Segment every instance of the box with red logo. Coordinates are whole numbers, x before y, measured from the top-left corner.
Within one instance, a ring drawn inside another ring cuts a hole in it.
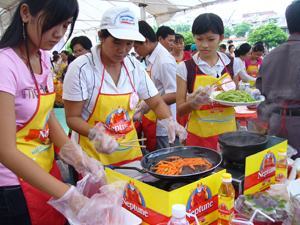
[[[163,190],[121,173],[117,171],[106,168],[107,177],[109,182],[113,181],[117,178],[126,181],[127,183],[125,190],[123,203],[124,207],[142,219],[144,225],[156,225],[161,223],[163,224],[169,221],[172,213],[172,205],[177,204],[182,204],[186,205],[187,211],[188,213],[192,213],[197,216],[202,225],[217,224],[218,214],[218,191],[221,184],[221,175],[227,171],[225,170],[220,170],[208,176],[178,188],[171,191],[167,191]],[[194,224],[194,219],[191,219],[189,223]]]
[[[276,170],[276,163],[278,156],[279,150],[283,150],[287,151],[287,140],[275,137],[270,137],[268,142],[274,142],[269,144],[267,149],[256,154],[254,154],[246,158],[245,172],[244,189],[244,194],[251,194],[265,190],[269,188],[271,184],[275,184]]]

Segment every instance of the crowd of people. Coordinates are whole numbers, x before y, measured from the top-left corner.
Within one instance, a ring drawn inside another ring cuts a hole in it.
[[[236,47],[230,42],[226,52],[226,45],[221,45],[224,39],[224,27],[222,19],[218,15],[211,13],[201,14],[195,18],[191,30],[195,43],[188,52],[184,50],[184,37],[167,26],[160,26],[156,33],[146,21],[138,21],[136,16],[129,8],[115,7],[108,10],[103,14],[98,34],[101,42],[94,47],[88,38],[83,36],[72,38],[71,43],[72,55],[66,51],[54,52],[51,60],[46,52],[54,47],[70,28],[68,37],[71,37],[79,11],[78,2],[74,0],[51,0],[43,1],[23,0],[18,6],[11,23],[5,31],[0,41],[0,102],[1,106],[0,129],[0,220],[2,225],[62,225],[66,223],[65,218],[74,218],[84,224],[90,224],[99,217],[87,216],[98,212],[94,206],[103,204],[114,199],[102,195],[92,199],[84,195],[75,187],[62,182],[56,163],[56,157],[73,166],[80,176],[91,175],[98,187],[107,185],[103,165],[121,165],[140,159],[144,155],[140,145],[141,135],[145,138],[146,152],[181,144],[206,147],[218,150],[218,135],[236,130],[235,108],[211,103],[210,96],[214,85],[222,80],[233,81],[225,88],[232,89],[238,87],[240,82],[252,82],[267,99],[258,108],[259,117],[269,126],[268,133],[289,139],[289,143],[300,152],[300,143],[296,134],[300,128],[300,95],[298,85],[299,68],[297,60],[299,55],[300,11],[300,1],[295,1],[286,9],[286,17],[290,36],[289,41],[264,56],[264,44],[260,42],[251,47],[247,42]],[[61,89],[67,123],[70,129],[70,138],[65,134],[53,112],[53,107],[55,100],[55,87],[60,81]],[[105,216],[98,219],[97,224],[111,224],[102,218],[113,211],[114,205],[110,205],[101,212]]]

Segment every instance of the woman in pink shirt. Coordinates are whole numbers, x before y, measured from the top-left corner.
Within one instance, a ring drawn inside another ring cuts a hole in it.
[[[83,154],[79,146],[69,140],[60,126],[52,111],[55,96],[50,65],[50,59],[44,50],[51,50],[64,35],[70,24],[70,38],[78,13],[78,5],[77,0],[46,0],[42,1],[30,0],[23,0],[18,6],[11,23],[3,35],[0,42],[0,142],[0,225],[65,225],[65,218],[47,203],[51,196],[55,198],[48,202],[66,216],[77,216],[82,209],[92,202],[77,191],[75,187],[67,185],[60,181],[60,175],[54,160],[54,145],[60,148],[59,156],[81,173],[90,173],[100,181],[103,177],[103,168],[99,163]]]
[[[245,61],[247,73],[251,76],[255,78],[257,77],[259,69],[262,63],[262,58],[264,54],[265,50],[264,46],[262,42],[256,42],[252,48],[250,58]]]

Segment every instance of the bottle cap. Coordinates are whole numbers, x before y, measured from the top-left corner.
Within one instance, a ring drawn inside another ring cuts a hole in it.
[[[176,218],[184,218],[186,215],[186,206],[182,204],[176,204],[172,206],[172,216]]]
[[[286,149],[281,148],[281,150],[280,148],[278,154],[281,155],[287,155],[287,153]]]
[[[223,175],[222,173],[222,178],[223,182],[231,182],[232,181],[232,177],[230,173],[224,173]]]

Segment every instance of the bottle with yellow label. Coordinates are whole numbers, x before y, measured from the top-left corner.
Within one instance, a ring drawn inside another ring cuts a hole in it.
[[[287,178],[287,171],[288,167],[287,160],[287,154],[285,149],[280,149],[278,153],[278,156],[276,162],[276,172],[275,181],[278,183],[280,183],[284,182]]]
[[[218,197],[218,206],[219,216],[218,225],[230,225],[233,217],[234,209],[235,192],[234,188],[232,184],[232,178],[231,174],[227,173],[223,173],[225,174],[222,174],[222,183],[219,190]]]

